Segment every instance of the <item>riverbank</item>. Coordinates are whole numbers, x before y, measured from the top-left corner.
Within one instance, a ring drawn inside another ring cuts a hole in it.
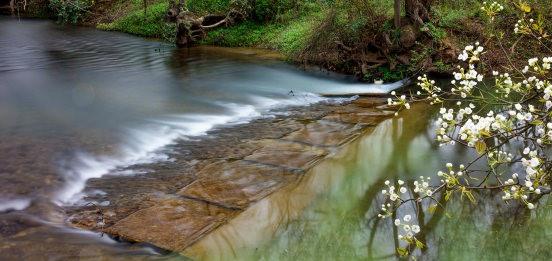
[[[523,49],[523,53],[538,54],[544,52],[531,43],[517,44],[519,37],[513,33],[517,18],[515,7],[508,5],[501,16],[491,20],[481,8],[482,2],[474,0],[461,0],[453,4],[447,1],[436,1],[432,4],[429,18],[421,24],[413,24],[403,12],[400,27],[393,25],[393,0],[379,0],[362,4],[352,1],[329,3],[322,1],[279,1],[251,1],[246,19],[229,25],[207,30],[206,35],[197,44],[227,47],[251,47],[271,49],[280,53],[290,62],[301,65],[316,65],[331,71],[354,75],[358,80],[370,82],[379,79],[390,82],[423,73],[449,74],[454,70],[458,55],[464,46],[478,42],[483,43],[487,51],[497,55],[485,56],[488,72],[506,65],[521,65],[526,62],[522,55],[506,60],[507,55],[514,53],[514,49],[506,50],[503,46],[515,46]],[[65,20],[78,19],[79,23],[105,30],[119,31],[146,37],[163,39],[168,42],[175,42],[176,24],[166,21],[169,1],[142,2],[137,0],[107,1],[93,2],[77,19],[72,13],[57,13],[58,19]],[[227,0],[191,1],[186,1],[188,10],[195,16],[212,15],[225,16],[234,2]],[[531,0],[530,4],[544,27],[552,27],[552,6]],[[56,12],[50,5],[51,15],[56,16]]]

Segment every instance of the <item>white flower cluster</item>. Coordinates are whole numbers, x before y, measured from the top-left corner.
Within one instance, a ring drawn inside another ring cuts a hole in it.
[[[517,126],[521,126],[534,122],[540,118],[538,108],[533,104],[524,105],[517,103],[510,110],[498,113],[490,110],[485,117],[474,114],[475,105],[471,104],[467,107],[459,109],[455,114],[455,109],[440,108],[441,117],[436,120],[437,130],[437,140],[443,144],[449,143],[454,144],[454,137],[446,133],[451,133],[455,134],[458,126],[458,139],[465,142],[469,147],[474,147],[478,141],[482,141],[490,137],[510,132]],[[514,84],[508,74],[502,74],[498,76],[497,84],[497,88],[502,88],[502,92],[508,94],[512,91],[516,91],[520,94],[525,95],[531,90],[542,91],[543,95],[541,100],[544,104],[544,109],[549,112],[552,108],[552,83],[545,80],[541,80],[534,76],[523,80],[523,84]],[[548,125],[540,124],[543,126],[537,126],[536,136],[538,144],[548,144],[552,139],[552,132]],[[550,66],[552,62],[552,58],[549,57],[542,59],[542,64],[537,65],[536,60],[530,60],[528,64],[539,68],[537,70],[541,72]],[[494,74],[499,75],[496,71]]]
[[[479,55],[483,52],[484,48],[478,44],[480,43],[476,41],[475,45],[470,45],[466,46],[462,52],[458,57],[459,60],[469,62],[470,64],[479,61]]]
[[[436,120],[435,124],[437,127],[436,133],[437,135],[436,139],[441,143],[449,143],[454,144],[454,142],[447,134],[448,131],[454,128],[456,123],[455,120],[454,114],[454,110],[452,109],[441,108],[440,111],[441,116]]]
[[[504,194],[501,198],[506,201],[509,200],[518,200],[525,204],[529,209],[535,209],[535,204],[529,201],[529,194],[535,194],[539,195],[542,193],[540,188],[535,188],[536,183],[526,176],[526,177],[523,183],[520,183],[518,173],[513,173],[511,179],[508,179],[505,183],[506,186],[510,186],[510,188],[503,190]]]
[[[457,108],[442,107],[436,123],[436,138],[440,145],[459,143],[475,148],[478,154],[485,155],[489,168],[496,169],[499,165],[512,166],[522,166],[526,174],[520,183],[517,173],[505,182],[500,181],[500,173],[496,174],[499,185],[504,189],[504,200],[516,199],[531,209],[536,206],[529,197],[533,194],[541,194],[543,190],[549,193],[550,169],[552,163],[548,156],[552,142],[552,81],[550,75],[552,71],[552,57],[536,58],[529,59],[526,67],[521,71],[521,75],[512,76],[507,73],[492,72],[495,79],[494,90],[478,86],[483,80],[483,75],[476,70],[476,64],[484,49],[478,43],[466,47],[458,58],[468,63],[467,68],[460,68],[454,75],[452,94],[453,98],[463,98],[456,102]],[[468,188],[474,184],[470,184],[470,178],[462,178],[468,172],[462,164],[457,168],[448,162],[446,171],[439,171],[438,175],[447,192],[460,190],[463,195],[474,198]],[[427,94],[426,100],[436,103],[446,95],[434,82],[423,75],[418,78],[418,85],[423,92]],[[414,183],[414,192],[419,194],[421,198],[429,196],[436,192],[429,187],[429,178],[422,178]],[[522,155],[506,152],[505,148],[514,140],[526,142],[532,149],[526,148]],[[390,190],[383,190],[384,195],[388,196],[392,204],[404,202],[399,193],[407,191],[401,187],[398,191],[387,181]],[[389,99],[388,104],[410,107],[404,95],[395,100]],[[493,110],[488,110],[485,114],[481,113],[491,95]],[[381,209],[390,216],[389,205],[384,205]],[[468,106],[462,105],[464,101],[468,102]],[[493,93],[501,94],[496,97]]]
[[[469,147],[475,147],[476,143],[479,141],[483,142],[487,138],[491,136],[493,132],[500,132],[506,129],[510,129],[512,124],[507,117],[501,114],[497,114],[495,115],[493,111],[490,111],[485,118],[478,115],[473,115],[460,127],[459,132],[459,136],[460,140],[465,141]]]
[[[402,228],[402,232],[398,236],[399,239],[404,240],[408,242],[411,242],[414,238],[414,236],[420,232],[420,228],[417,224],[413,224],[411,215],[404,215],[402,222],[399,218],[394,220],[394,225]]]
[[[531,150],[528,147],[524,149],[523,153],[526,157],[522,158],[522,164],[524,167],[526,171],[526,180],[530,181],[538,178],[538,175],[540,171],[538,167],[541,165],[541,160],[538,156],[536,150]]]
[[[387,189],[384,189],[381,191],[385,198],[385,202],[388,199],[392,202],[390,203],[384,204],[381,205],[381,209],[383,214],[378,214],[378,217],[383,218],[391,215],[392,213],[392,208],[391,210],[392,205],[391,203],[399,203],[401,201],[402,201],[400,194],[404,194],[407,193],[407,188],[403,185],[406,185],[404,181],[399,179],[397,182],[398,186],[398,190],[395,186],[395,184],[388,180],[386,180],[384,184],[387,186]]]
[[[495,93],[499,93],[503,94],[503,97],[508,97],[512,91],[520,92],[522,91],[521,87],[522,87],[521,83],[514,83],[511,77],[508,73],[500,74],[496,71],[493,71],[493,75],[496,76],[495,81]]]
[[[393,91],[392,90],[391,95],[395,96],[396,99],[388,98],[387,103],[391,106],[404,106],[407,110],[411,108],[411,106],[407,99],[406,95],[397,96],[395,91]],[[399,114],[396,111],[395,116]]]
[[[535,22],[532,18],[527,21],[525,19],[521,19],[516,22],[514,29],[514,33],[519,34],[529,34],[532,32],[531,27],[531,25]]]
[[[464,165],[460,164],[457,171],[456,171],[453,164],[451,163],[446,163],[447,171],[448,172],[438,171],[437,175],[441,178],[440,182],[445,184],[449,187],[452,187],[458,184],[458,177],[462,177],[464,175],[465,167]]]
[[[401,199],[399,193],[403,194],[407,192],[407,188],[402,185],[406,184],[402,180],[398,180],[399,189],[395,189],[397,188],[388,180],[385,180],[385,185],[389,188],[387,189],[382,190],[382,194],[389,197],[390,200],[394,202]]]
[[[540,128],[537,130],[537,134],[542,133],[546,133],[543,138],[545,139],[544,141],[541,139],[537,139],[537,143],[539,143],[540,140],[542,144],[543,143],[550,144],[552,143],[552,123],[550,122],[548,122],[546,126],[546,128]]]
[[[495,1],[491,3],[487,3],[485,0],[481,9],[483,11],[492,19],[490,20],[494,20],[494,18],[498,13],[504,9],[504,6],[499,3]]]
[[[484,48],[478,44],[480,43],[476,41],[475,45],[470,45],[466,46],[462,53],[459,55],[458,60],[465,61],[469,62],[468,71],[463,68],[459,67],[459,72],[453,72],[454,79],[450,82],[456,87],[452,88],[453,93],[459,92],[462,98],[465,98],[471,94],[472,90],[477,84],[483,80],[484,76],[476,71],[474,63],[479,61],[479,55],[483,52]]]
[[[414,183],[415,189],[414,187],[414,192],[419,194],[422,197],[428,196],[428,197],[433,195],[433,192],[429,184],[431,178],[429,177],[424,178],[424,176],[420,176],[420,181],[416,180]]]
[[[508,153],[500,150],[493,150],[488,153],[489,165],[494,166],[499,164],[508,163],[512,162],[513,158],[514,157],[512,153]]]
[[[546,57],[542,58],[542,63],[539,64],[539,59],[537,58],[532,58],[528,60],[528,65],[523,68],[522,72],[525,73],[529,72],[531,68],[535,73],[545,74],[546,73],[551,70],[552,57]]]
[[[437,103],[441,102],[441,98],[440,100],[439,95],[441,92],[441,88],[435,85],[435,81],[433,80],[429,80],[425,74],[423,76],[419,76],[417,79],[418,81],[417,85],[428,95],[428,99],[432,105],[436,103]],[[421,95],[421,91],[416,94]]]

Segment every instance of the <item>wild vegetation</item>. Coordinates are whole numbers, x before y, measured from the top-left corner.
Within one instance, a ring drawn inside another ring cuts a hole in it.
[[[487,66],[483,71],[489,73],[491,68],[507,63],[499,45],[493,39],[500,36],[502,43],[516,49],[524,47],[509,59],[519,65],[523,60],[521,54],[540,52],[533,46],[520,46],[518,37],[512,33],[519,15],[516,11],[522,3],[530,6],[542,23],[542,28],[550,28],[552,24],[552,6],[541,0],[502,0],[498,1],[504,8],[499,16],[490,21],[487,11],[481,9],[484,4],[478,0],[236,0],[116,0],[102,1],[80,0],[50,0],[47,6],[53,16],[63,23],[80,23],[92,25],[104,30],[115,30],[147,37],[160,38],[185,45],[201,44],[234,47],[259,47],[273,49],[281,52],[292,62],[318,65],[329,70],[356,75],[359,80],[370,81],[379,79],[394,81],[422,73],[453,73],[455,59],[465,45],[478,41],[484,44],[493,55],[484,56]],[[179,14],[181,21],[188,19],[179,29],[175,23]]]

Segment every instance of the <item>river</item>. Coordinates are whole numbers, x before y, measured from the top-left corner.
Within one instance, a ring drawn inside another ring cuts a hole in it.
[[[355,83],[351,78],[301,70],[282,61],[266,58],[269,54],[255,50],[209,48],[177,49],[170,45],[123,34],[79,27],[65,26],[42,20],[21,20],[0,16],[0,163],[0,253],[10,257],[27,254],[29,259],[53,258],[160,259],[175,259],[180,257],[146,245],[119,242],[102,235],[65,226],[62,208],[67,205],[84,204],[82,192],[87,180],[107,174],[132,175],[124,167],[153,162],[172,162],[165,149],[178,140],[200,138],[213,128],[245,123],[258,117],[270,117],[272,110],[289,106],[305,106],[327,100],[319,94],[382,93],[401,85],[371,85]],[[378,195],[384,179],[434,174],[444,161],[461,161],[468,155],[460,151],[435,147],[431,140],[431,113],[424,106],[417,106],[415,110],[401,114],[398,118],[384,122],[337,157],[313,169],[302,183],[265,199],[247,212],[256,217],[283,215],[287,217],[267,224],[266,220],[239,219],[227,225],[230,230],[239,231],[241,226],[260,232],[217,240],[224,227],[189,251],[191,256],[220,259],[346,259],[393,258],[392,225],[371,219],[378,209]],[[551,235],[542,228],[550,223],[550,215],[541,213],[524,224],[509,224],[501,214],[487,205],[472,211],[466,202],[454,205],[459,210],[438,216],[427,227],[426,241],[430,247],[422,257],[471,260],[474,256],[501,255],[507,259],[551,255],[550,250],[538,244]],[[291,195],[306,195],[302,201]]]

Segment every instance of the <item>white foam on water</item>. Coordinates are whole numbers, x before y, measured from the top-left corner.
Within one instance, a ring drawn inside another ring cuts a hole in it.
[[[406,85],[410,82],[406,79],[392,83],[382,84],[364,84],[360,83],[356,84],[350,84],[336,85],[336,87],[324,90],[323,95],[337,95],[360,94],[383,94],[388,93],[401,87]]]
[[[210,130],[217,126],[246,123],[255,118],[263,116],[272,116],[276,114],[267,114],[269,110],[294,106],[306,106],[321,102],[341,103],[355,99],[359,96],[354,96],[350,98],[326,98],[310,93],[296,93],[280,99],[257,96],[251,97],[252,104],[217,104],[226,107],[229,113],[221,115],[188,114],[180,115],[170,115],[157,119],[149,120],[148,124],[138,129],[126,129],[126,138],[115,155],[94,155],[84,152],[79,152],[76,156],[76,161],[69,168],[64,170],[65,185],[54,197],[54,201],[61,205],[79,203],[84,196],[83,192],[87,180],[94,178],[99,178],[109,173],[116,175],[120,174],[129,175],[128,171],[116,171],[118,169],[138,164],[143,164],[170,160],[168,156],[159,150],[173,143],[177,140],[205,135]],[[404,85],[404,81],[384,85],[368,85],[364,84],[341,86],[335,88],[329,93],[336,94],[348,94],[372,92],[383,93]]]
[[[119,174],[129,175],[128,171],[119,171],[118,169],[138,164],[144,164],[170,160],[168,156],[159,150],[179,140],[204,135],[210,130],[217,126],[245,123],[262,116],[272,109],[298,105],[307,105],[329,99],[310,94],[303,94],[295,97],[284,99],[275,99],[263,97],[251,97],[255,105],[247,104],[218,104],[227,108],[228,113],[220,115],[190,114],[178,115],[169,115],[156,119],[149,120],[144,126],[136,129],[127,129],[125,133],[126,140],[121,143],[117,152],[112,155],[94,155],[84,152],[77,152],[75,161],[62,171],[65,179],[65,186],[54,195],[54,201],[60,205],[83,204],[82,198],[86,195],[82,194],[88,179],[99,178],[109,173],[115,175]]]
[[[16,210],[18,211],[26,209],[30,205],[31,201],[32,200],[28,199],[21,198],[19,199],[0,199],[0,212],[11,211]]]

